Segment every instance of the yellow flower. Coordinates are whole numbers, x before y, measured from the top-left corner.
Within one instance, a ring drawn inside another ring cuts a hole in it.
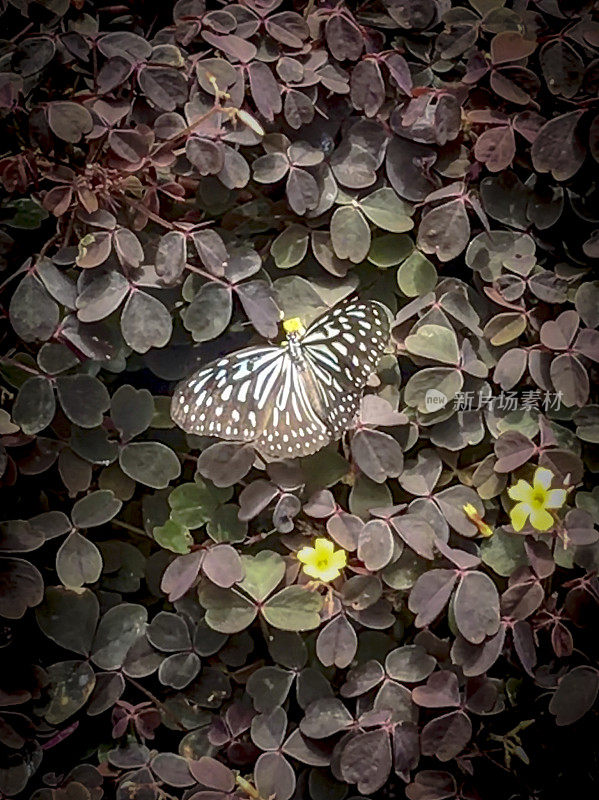
[[[333,542],[324,538],[317,538],[314,543],[314,547],[305,547],[299,550],[297,554],[297,559],[304,564],[303,571],[309,576],[324,582],[328,582],[335,579],[340,575],[340,571],[346,566],[347,560],[345,550],[339,550],[335,551]]]
[[[283,320],[283,327],[284,331],[288,334],[297,334],[301,335],[306,331],[299,317]]]
[[[493,529],[488,525],[484,521],[473,504],[469,503],[463,506],[463,510],[466,515],[475,525],[482,536],[487,538],[493,535]]]
[[[542,467],[538,467],[535,472],[532,486],[522,479],[508,489],[509,498],[518,501],[510,512],[511,521],[515,531],[521,531],[529,517],[532,527],[540,531],[547,531],[553,526],[555,521],[548,509],[557,509],[562,507],[566,500],[566,489],[549,489],[554,476],[551,471]]]

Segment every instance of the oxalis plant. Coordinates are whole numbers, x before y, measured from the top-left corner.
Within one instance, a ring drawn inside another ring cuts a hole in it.
[[[2,6],[0,183],[1,346],[0,472],[3,489],[0,540],[0,795],[38,800],[298,800],[551,798],[577,785],[587,796],[597,791],[599,496],[597,488],[599,263],[599,24],[592,1],[428,0],[179,2],[106,4],[90,0],[7,0]],[[284,460],[258,457],[252,445],[185,433],[170,418],[174,387],[207,364],[248,346],[282,342],[281,319],[301,330],[350,299],[381,302],[390,318],[390,338],[345,431],[310,456]]]

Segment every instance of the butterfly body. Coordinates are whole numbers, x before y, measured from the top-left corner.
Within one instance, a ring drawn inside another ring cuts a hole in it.
[[[226,440],[252,443],[256,450],[270,459],[299,457],[311,454],[337,438],[349,427],[358,409],[361,394],[369,376],[373,371],[389,339],[389,323],[385,308],[376,303],[352,302],[329,311],[306,330],[290,330],[282,346],[272,345],[249,347],[218,359],[179,384],[174,393],[171,409],[172,419],[187,432],[202,435],[215,436]]]

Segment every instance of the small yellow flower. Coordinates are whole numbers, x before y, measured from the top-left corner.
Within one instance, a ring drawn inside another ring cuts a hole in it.
[[[540,531],[547,531],[554,525],[555,519],[548,510],[561,508],[566,503],[566,489],[549,489],[554,476],[551,471],[542,467],[538,467],[535,472],[532,485],[521,479],[508,489],[509,498],[518,501],[509,513],[514,531],[521,531],[529,517],[533,528]]]
[[[284,331],[288,334],[297,334],[301,335],[306,331],[302,323],[300,318],[296,317],[294,318],[286,319],[282,323]]]
[[[469,503],[463,506],[463,510],[466,515],[473,523],[477,528],[480,534],[484,537],[489,537],[493,535],[493,529],[487,524],[484,521],[473,504]]]
[[[340,575],[340,571],[346,566],[347,560],[346,553],[343,549],[335,551],[333,542],[324,538],[317,538],[314,543],[314,547],[305,547],[299,550],[297,554],[297,559],[304,564],[303,571],[309,576],[324,582],[328,582],[335,579]]]

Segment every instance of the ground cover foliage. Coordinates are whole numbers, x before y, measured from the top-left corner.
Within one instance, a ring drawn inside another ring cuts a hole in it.
[[[181,0],[173,4],[7,0],[0,47],[2,331],[0,602],[2,655],[0,793],[44,800],[184,798],[188,800],[397,798],[551,797],[573,781],[596,792],[598,539],[596,362],[599,357],[599,205],[597,201],[599,29],[591,1],[367,0],[363,3]],[[217,355],[279,334],[279,312],[308,321],[353,293],[384,302],[393,318],[392,341],[367,392],[356,427],[340,442],[298,462],[254,463],[252,448],[186,436],[169,418],[174,383]],[[528,489],[540,465],[567,495],[546,531],[510,514],[516,499],[546,504],[545,491]],[[318,538],[330,540],[348,562],[334,582],[313,584],[295,554]]]

